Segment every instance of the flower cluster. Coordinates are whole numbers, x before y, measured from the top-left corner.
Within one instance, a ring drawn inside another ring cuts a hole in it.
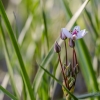
[[[79,68],[77,60],[76,52],[74,48],[75,46],[75,40],[79,39],[85,36],[86,32],[87,33],[85,29],[84,30],[80,30],[80,27],[79,26],[75,26],[73,30],[74,31],[69,31],[65,28],[62,28],[61,30],[60,37],[63,41],[64,40],[65,47],[66,57],[66,63],[64,64],[62,64],[60,56],[61,47],[60,46],[57,42],[57,40],[55,43],[54,50],[57,54],[58,52],[58,57],[60,64],[63,76],[63,85],[67,88],[69,88],[67,89],[71,92],[75,91],[74,90],[76,79],[76,77],[79,71]],[[72,65],[71,63],[67,64],[68,63],[67,60],[67,52],[66,39],[69,38],[68,43],[68,44],[73,50]],[[68,95],[64,88],[62,88],[65,96],[68,97]]]
[[[75,26],[73,30],[74,31],[69,32],[66,28],[62,28],[61,32],[62,36],[61,34],[61,39],[65,40],[67,38],[71,38],[73,40],[79,39],[84,37],[86,33],[87,33],[85,29],[84,30],[80,30],[80,27],[79,26]],[[65,37],[66,37],[66,38],[65,39]]]

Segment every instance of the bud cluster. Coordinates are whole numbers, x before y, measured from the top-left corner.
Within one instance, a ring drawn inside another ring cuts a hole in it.
[[[74,39],[69,38],[68,42],[69,48],[70,46],[73,50],[72,64],[67,64],[68,60],[67,62],[67,51],[66,40],[67,38],[63,32],[64,31],[61,31],[60,36],[60,38],[64,41],[65,47],[66,59],[66,63],[64,64],[62,64],[60,56],[61,49],[60,45],[56,42],[55,41],[54,50],[57,54],[58,52],[58,56],[61,68],[63,77],[63,85],[67,88],[69,88],[67,89],[71,92],[75,91],[74,90],[76,80],[76,77],[79,71],[79,67],[77,61],[76,53],[74,47],[75,47],[75,43]],[[68,94],[63,87],[62,87],[64,94],[67,98]]]

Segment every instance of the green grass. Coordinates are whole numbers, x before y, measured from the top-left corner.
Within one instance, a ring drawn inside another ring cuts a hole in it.
[[[22,57],[19,50],[18,44],[16,40],[12,29],[8,19],[4,10],[4,8],[1,1],[0,2],[0,6],[1,16],[3,19],[8,30],[9,35],[14,48],[17,56],[18,58],[19,63],[20,65],[22,76],[24,80],[26,86],[31,100],[35,99],[34,98],[31,85],[29,79],[28,75],[26,71]]]
[[[11,94],[5,87],[0,86],[0,90],[9,97],[15,100],[51,100],[53,97],[55,92],[60,92],[62,91],[57,91],[53,88],[57,87],[55,85],[56,82],[62,86],[62,81],[58,80],[61,78],[61,80],[62,80],[60,71],[57,69],[61,69],[59,67],[58,59],[56,54],[54,51],[54,45],[55,41],[59,41],[58,42],[63,49],[63,42],[59,37],[60,32],[62,27],[66,27],[70,31],[75,25],[79,25],[83,30],[84,27],[88,31],[88,35],[83,39],[76,41],[75,41],[78,59],[81,71],[85,81],[87,90],[87,94],[83,94],[79,96],[77,96],[73,94],[65,87],[64,87],[66,91],[70,95],[73,100],[84,99],[92,98],[92,100],[98,99],[99,100],[99,92],[100,82],[98,81],[100,76],[99,71],[99,64],[100,56],[99,58],[100,53],[99,51],[100,47],[98,42],[100,39],[99,40],[100,25],[99,20],[100,20],[98,16],[100,1],[98,0],[84,0],[86,1],[82,2],[79,0],[77,2],[73,0],[69,2],[69,0],[46,0],[48,1],[30,0],[22,1],[17,5],[18,9],[18,13],[17,14],[15,10],[14,18],[15,15],[15,19],[9,17],[9,13],[8,12],[10,11],[9,6],[5,10],[1,0],[0,1],[0,44],[0,52],[4,54],[3,58],[5,58],[9,75],[10,77],[8,84],[10,83],[11,89],[13,90]],[[15,77],[17,74],[20,78],[22,83],[20,88],[15,81]],[[62,53],[61,58],[64,59],[62,62],[66,61],[65,60],[65,54],[62,49],[61,55]],[[93,63],[94,57],[96,58],[98,63],[96,64]],[[79,9],[74,5],[80,5]],[[89,46],[91,45],[88,43],[94,44],[93,46]],[[62,96],[60,99],[65,100]],[[57,74],[58,78],[55,78]],[[67,55],[71,56],[70,53]],[[16,24],[13,23],[15,22]],[[3,51],[2,49],[3,46]],[[18,91],[21,90],[20,92]]]

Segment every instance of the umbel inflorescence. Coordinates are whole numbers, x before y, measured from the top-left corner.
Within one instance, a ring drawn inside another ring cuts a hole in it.
[[[61,70],[63,77],[63,85],[71,92],[75,91],[74,90],[75,83],[76,81],[76,77],[79,71],[79,68],[77,60],[76,52],[74,48],[75,46],[75,40],[79,39],[84,37],[86,33],[87,33],[85,29],[84,30],[80,30],[80,27],[79,26],[75,26],[73,30],[74,31],[68,31],[66,28],[62,28],[61,30],[60,37],[64,42],[65,50],[66,56],[65,54],[66,58],[66,63],[62,64],[62,62],[60,56],[61,47],[60,46],[57,42],[57,41],[55,42],[54,49],[55,52],[58,53],[58,57],[60,64],[61,68],[62,72]],[[66,41],[67,37],[69,39],[68,42],[68,44],[73,50],[72,65],[70,62],[68,65],[67,52],[67,48]],[[65,96],[68,97],[68,95],[64,88],[62,88]]]

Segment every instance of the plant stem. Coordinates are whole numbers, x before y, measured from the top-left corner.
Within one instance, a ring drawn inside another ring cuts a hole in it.
[[[77,65],[77,58],[75,48],[74,51],[76,63]]]
[[[72,69],[72,77],[74,73],[74,47],[73,50],[73,58]]]
[[[60,55],[58,52],[58,56],[61,67],[63,76],[65,83],[66,87],[68,88],[67,80],[64,74],[64,70],[61,62]]]
[[[65,47],[66,57],[66,67],[67,65],[67,50],[66,41],[64,40]]]

